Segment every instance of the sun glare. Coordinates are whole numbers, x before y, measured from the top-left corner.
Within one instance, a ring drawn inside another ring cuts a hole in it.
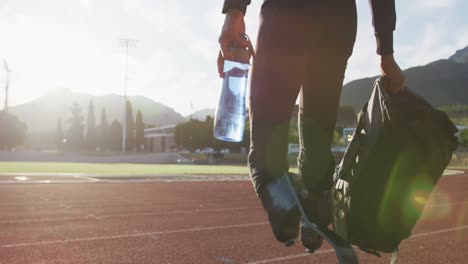
[[[443,219],[449,217],[452,211],[452,207],[450,202],[450,198],[447,192],[443,191],[444,190],[440,190],[435,192],[430,196],[429,200],[429,204],[426,206],[422,217],[426,219],[431,219],[431,221],[435,221]]]
[[[424,191],[415,191],[411,196],[411,201],[414,208],[418,210],[422,210],[428,201],[429,195],[429,193]]]

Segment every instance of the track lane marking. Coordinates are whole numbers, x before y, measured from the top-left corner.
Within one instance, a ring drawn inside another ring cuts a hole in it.
[[[54,218],[27,219],[0,221],[0,224],[9,224],[26,223],[43,222],[58,221],[79,220],[94,219],[101,220],[105,218],[111,218],[139,216],[173,215],[180,214],[187,214],[209,212],[213,212],[234,211],[254,209],[259,209],[263,207],[257,206],[253,206],[251,207],[244,207],[224,208],[202,209],[186,210],[182,210],[159,212],[147,213],[125,214],[118,214],[98,215],[92,214],[85,216],[70,217]]]
[[[269,259],[251,262],[247,262],[246,264],[262,264],[266,263],[284,261],[299,258],[316,255],[329,253],[333,253],[334,251],[333,249],[330,249],[326,250],[319,250],[312,254],[310,253],[305,253],[293,255],[283,256],[285,257],[280,257]]]
[[[76,175],[72,177],[75,177],[73,178],[83,179],[95,182],[99,182],[101,180],[99,179],[93,178],[88,176],[84,176]]]
[[[252,223],[232,225],[221,226],[203,227],[184,229],[163,231],[147,232],[128,234],[115,235],[83,238],[72,239],[56,240],[36,242],[11,244],[1,245],[0,244],[0,248],[13,248],[17,247],[38,246],[54,244],[60,244],[77,242],[92,241],[103,240],[116,239],[127,238],[148,236],[149,238],[159,235],[192,232],[204,231],[224,229],[238,228],[242,228],[254,226],[265,225],[269,222],[255,222],[257,223]]]
[[[291,255],[286,256],[256,261],[247,262],[246,264],[261,264],[275,262],[283,261],[298,258],[317,255],[317,254],[334,253],[334,249],[330,249],[326,250],[319,250],[314,253],[315,254],[306,253]],[[464,226],[433,231],[419,234],[412,235],[409,239],[434,235],[445,233],[462,230],[468,229],[468,225]]]
[[[91,201],[65,201],[66,203],[73,205],[103,205],[108,204],[112,205],[114,201],[124,201],[129,203],[119,204],[121,205],[131,205],[154,204],[166,204],[173,203],[175,200],[150,200],[148,199],[137,201],[130,200],[122,197],[118,197],[111,201],[107,201],[97,202],[93,200]],[[25,206],[33,206],[37,205],[41,206],[45,205],[62,204],[64,201],[45,201],[41,202],[33,202],[11,203],[0,203],[0,207]],[[182,200],[177,200],[177,203],[187,202],[202,203],[207,203],[219,201],[224,201],[226,198],[219,198],[217,199],[210,199],[190,200],[186,199]],[[256,201],[256,197],[249,198],[235,199],[229,201],[235,202],[252,200]],[[456,195],[464,193],[468,193],[468,191],[460,191],[456,192],[449,192],[450,195],[454,194]],[[430,199],[427,206],[439,206],[439,204],[432,205]],[[432,193],[431,196],[438,196],[443,194]]]
[[[259,209],[263,207],[259,206],[253,206],[251,207],[245,207],[223,208],[205,209],[183,210],[168,211],[158,212],[140,213],[130,214],[114,214],[100,215],[96,215],[96,217],[82,216],[71,217],[53,218],[26,219],[24,219],[0,221],[0,224],[5,224],[28,223],[41,222],[60,221],[77,220],[94,219],[113,218],[139,216],[147,216],[166,215],[185,214],[206,212],[229,211],[245,210],[254,209]],[[442,207],[454,205],[463,205],[468,204],[468,201],[464,202],[454,203],[433,204],[429,204],[425,207]]]
[[[445,233],[449,232],[462,230],[467,229],[468,229],[468,225],[464,226],[463,226],[451,228],[434,231],[424,233],[416,234],[411,236],[410,239],[415,238],[428,236],[432,235]]]
[[[466,201],[464,202],[447,203],[433,204],[429,204],[424,207],[441,207],[455,205],[461,205],[468,204],[468,201]],[[424,211],[423,212],[424,214]]]
[[[443,176],[461,175],[465,174],[465,172],[460,170],[452,170],[448,169],[444,171]]]
[[[19,181],[25,181],[30,180],[30,178],[23,176],[18,176],[13,178],[16,180]]]
[[[98,205],[113,205],[117,204],[122,205],[127,205],[131,206],[135,205],[152,204],[170,204],[185,203],[189,202],[194,203],[212,203],[220,201],[226,201],[226,198],[208,199],[201,199],[197,200],[189,199],[176,199],[152,200],[148,199],[140,200],[132,200],[124,198],[118,198],[112,197],[111,196],[112,200],[106,201],[100,201],[98,202],[94,200],[88,201],[73,200],[69,201],[68,200],[60,201],[49,201],[33,202],[11,203],[0,203],[0,207],[26,206],[49,206],[54,204],[59,205],[65,203],[76,206],[87,205],[87,206]],[[230,198],[229,202],[254,201],[258,201],[257,197],[252,196],[251,198],[231,199]],[[118,203],[118,201],[123,201],[127,203]]]
[[[160,175],[118,175],[96,174],[68,173],[0,173],[0,177],[4,176],[11,177],[17,176],[20,177],[30,177],[30,181],[0,180],[0,185],[23,184],[41,184],[48,183],[61,184],[74,183],[72,184],[81,183],[149,183],[147,182],[156,183],[187,182],[224,182],[251,181],[247,174],[229,174],[222,176],[214,174],[203,174],[199,175],[195,174],[192,175],[188,174]],[[42,177],[51,177],[53,178],[58,177],[59,179],[53,179],[46,181],[39,179]],[[70,180],[60,179],[61,178],[75,178]]]
[[[263,225],[267,225],[269,222],[258,222],[256,223],[252,223],[232,225],[207,227],[172,230],[164,231],[146,232],[130,234],[125,234],[108,236],[104,236],[83,238],[59,240],[43,241],[39,242],[21,243],[0,245],[0,248],[10,248],[19,247],[36,246],[54,244],[58,244],[78,242],[104,240],[147,236],[151,238],[159,235],[179,233],[205,231],[221,229],[240,228]],[[464,226],[445,229],[412,235],[409,239],[439,234],[468,229],[468,225]],[[276,258],[251,262],[246,263],[249,264],[257,264],[281,261],[284,260],[314,255],[307,253],[302,254],[299,254]],[[314,254],[321,254],[334,252],[333,248],[328,250],[319,250]]]
[[[99,183],[102,181],[97,181],[87,180],[83,178],[82,180],[33,180],[31,179],[27,181],[14,181],[12,180],[0,181],[0,185],[12,185],[14,184],[19,185],[42,184],[62,184],[71,183],[75,184],[84,183],[82,184],[89,183]]]

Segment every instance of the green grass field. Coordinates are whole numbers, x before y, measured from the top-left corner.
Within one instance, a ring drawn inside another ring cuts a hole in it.
[[[111,175],[170,175],[193,174],[243,174],[248,175],[248,170],[246,166],[222,165],[177,165],[155,164],[128,164],[124,163],[114,164],[92,163],[64,163],[42,162],[0,162],[0,173],[79,173],[88,174]],[[290,170],[297,173],[297,169]]]
[[[155,164],[133,164],[119,163],[115,164],[93,163],[64,163],[42,162],[0,162],[0,173],[77,173],[88,174],[111,175],[115,176],[122,175],[172,175],[195,174],[215,174],[223,175],[227,174],[248,175],[248,170],[246,166],[225,165],[177,165]],[[448,168],[462,170],[468,168],[464,166],[456,166]],[[297,168],[291,168],[290,172],[298,173]]]
[[[76,173],[91,174],[114,175],[169,175],[192,174],[247,174],[248,172],[246,166],[229,166],[187,165],[146,164],[124,164],[126,163],[116,164],[88,163],[64,163],[42,162],[0,162],[0,173]]]

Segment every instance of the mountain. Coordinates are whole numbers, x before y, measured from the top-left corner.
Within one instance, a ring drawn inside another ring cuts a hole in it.
[[[206,108],[195,112],[191,115],[185,116],[185,120],[188,120],[192,118],[195,119],[202,121],[204,121],[208,115],[212,117],[214,117],[215,113],[215,109],[211,108]]]
[[[81,105],[82,115],[85,119],[87,116],[89,102],[93,99],[96,122],[99,125],[101,117],[101,109],[105,107],[107,118],[109,124],[115,119],[121,121],[123,114],[123,107],[124,101],[123,96],[112,94],[101,96],[94,96],[87,94],[73,92],[68,89],[58,89],[46,93],[46,94],[30,102],[21,105],[10,107],[9,111],[27,124],[29,132],[36,133],[55,132],[57,124],[57,120],[61,118],[67,128],[66,120],[71,117],[70,108],[74,101]],[[175,124],[185,121],[182,116],[171,108],[142,96],[129,96],[128,98],[132,103],[133,113],[135,116],[138,109],[142,111],[144,122],[150,124],[158,126],[164,125]]]
[[[457,51],[454,55],[448,59],[458,63],[467,64],[468,62],[468,46],[463,49]]]
[[[410,68],[404,71],[406,79],[406,84],[410,89],[423,97],[436,107],[440,106],[457,104],[468,105],[468,63],[458,63],[464,58],[468,58],[468,47],[463,50],[459,51],[449,59],[445,59],[432,62],[426,65]],[[378,76],[361,79],[347,83],[343,88],[340,105],[351,105],[358,112],[370,96],[373,86],[373,82]]]

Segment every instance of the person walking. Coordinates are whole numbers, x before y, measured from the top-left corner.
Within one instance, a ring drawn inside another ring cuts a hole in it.
[[[310,219],[319,226],[327,226],[329,222],[326,200],[321,194],[331,188],[335,165],[331,150],[331,145],[347,61],[352,54],[356,36],[357,25],[356,0],[265,0],[261,8],[261,20],[251,78],[249,114],[251,139],[248,164],[254,188],[268,216],[273,233],[277,240],[288,246],[292,245],[301,231],[301,242],[311,253],[322,245],[322,238],[300,221],[301,217],[295,200],[291,198],[292,190],[284,179],[288,176],[289,165],[287,158],[289,125],[297,97],[300,96],[299,120],[300,152],[298,159],[299,176],[307,190],[301,201]],[[370,0],[374,30],[377,42],[377,53],[380,57],[380,72],[390,80],[389,92],[396,93],[403,90],[404,75],[393,57],[393,33],[396,21],[395,0]],[[227,60],[233,60],[229,47],[235,46],[250,47],[244,36],[245,32],[244,15],[251,0],[225,0],[221,13],[226,14],[219,41],[223,58]],[[222,77],[222,68],[218,65],[219,73]]]

